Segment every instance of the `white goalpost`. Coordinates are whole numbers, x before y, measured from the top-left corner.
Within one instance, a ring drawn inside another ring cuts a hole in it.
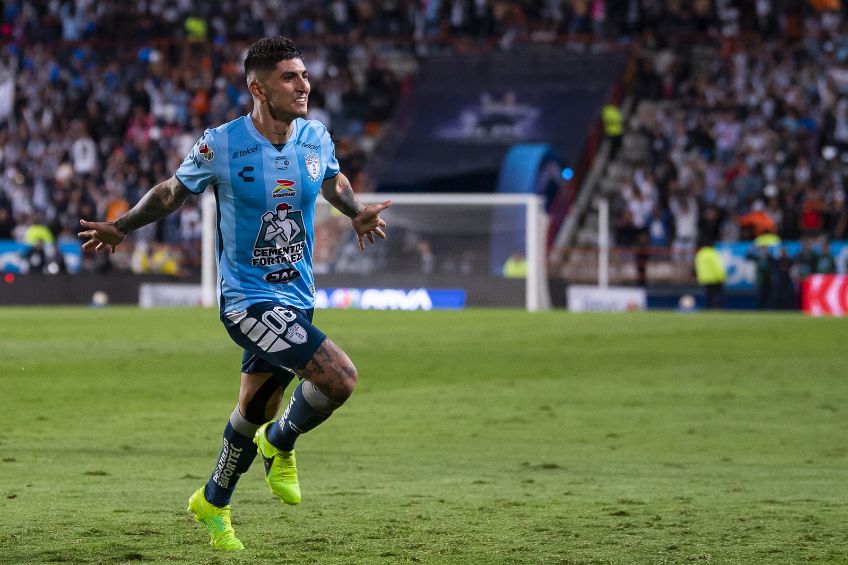
[[[547,221],[542,197],[534,194],[517,194],[370,193],[357,195],[366,204],[392,200],[393,205],[380,215],[387,221],[388,239],[368,248],[365,253],[358,253],[349,222],[320,197],[316,203],[315,218],[315,243],[313,251],[316,285],[320,289],[322,285],[379,288],[458,288],[466,290],[469,306],[522,306],[531,312],[550,308],[547,278],[545,243]],[[214,196],[206,195],[202,202],[203,219],[202,304],[210,306],[216,303],[215,237],[216,211]],[[526,262],[526,276],[505,277],[503,266],[508,259]]]

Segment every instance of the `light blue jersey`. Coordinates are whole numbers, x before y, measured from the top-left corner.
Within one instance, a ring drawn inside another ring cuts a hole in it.
[[[249,305],[263,301],[273,301],[303,309],[314,307],[314,283],[312,262],[314,205],[323,181],[340,173],[333,142],[324,125],[314,120],[295,119],[289,141],[279,150],[257,131],[250,116],[246,115],[216,128],[206,130],[176,172],[176,177],[194,194],[202,193],[209,185],[214,186],[218,215],[216,241],[219,303],[222,313],[246,309]]]

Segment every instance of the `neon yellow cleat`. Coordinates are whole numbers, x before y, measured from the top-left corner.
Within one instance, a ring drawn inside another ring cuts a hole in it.
[[[265,431],[268,425],[275,422],[268,422],[258,429],[253,440],[264,463],[266,481],[272,492],[284,502],[291,505],[299,504],[301,500],[301,492],[297,475],[295,451],[281,451],[268,442]]]
[[[219,508],[205,500],[204,487],[200,487],[190,498],[187,511],[194,515],[195,520],[204,524],[211,535],[210,543],[214,548],[224,550],[243,550],[244,546],[240,540],[235,537],[235,533],[231,523],[229,505]]]

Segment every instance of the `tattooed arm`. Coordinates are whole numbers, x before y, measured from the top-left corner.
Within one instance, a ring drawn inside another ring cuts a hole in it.
[[[378,216],[380,212],[392,205],[390,200],[377,204],[364,205],[358,201],[349,181],[345,175],[339,173],[334,177],[325,180],[321,186],[321,192],[325,199],[338,210],[350,218],[358,237],[360,249],[365,249],[365,237],[373,244],[375,234],[382,239],[386,239],[386,235],[382,228],[386,226],[386,222]]]
[[[125,214],[113,222],[94,222],[81,219],[80,224],[87,230],[79,232],[78,236],[89,239],[83,245],[84,251],[92,248],[96,251],[108,250],[114,253],[117,246],[124,241],[128,233],[162,218],[179,208],[192,193],[174,176],[169,179],[160,183],[149,190],[136,205]]]

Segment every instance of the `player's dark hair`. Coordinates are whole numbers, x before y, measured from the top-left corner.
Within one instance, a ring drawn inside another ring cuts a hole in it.
[[[261,39],[250,46],[244,62],[245,75],[247,75],[252,71],[270,71],[274,69],[279,61],[298,58],[302,59],[302,55],[291,39],[280,36],[275,37]]]

